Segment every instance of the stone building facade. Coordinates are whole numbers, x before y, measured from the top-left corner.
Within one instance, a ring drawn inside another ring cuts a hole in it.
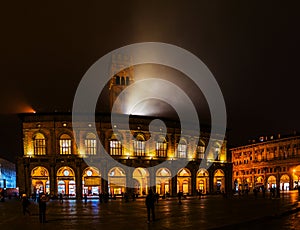
[[[130,116],[130,131],[125,128],[120,123],[117,133],[113,131],[109,114],[96,114],[94,123],[75,124],[80,128],[73,132],[72,125],[72,113],[37,113],[33,114],[19,114],[22,122],[23,142],[23,152],[17,160],[17,185],[22,193],[30,194],[44,192],[54,196],[61,193],[70,197],[82,198],[83,194],[91,196],[97,196],[101,193],[108,193],[114,196],[122,195],[126,192],[141,195],[146,195],[150,187],[161,195],[176,195],[179,191],[194,196],[200,189],[204,193],[231,192],[232,165],[227,158],[226,140],[222,142],[215,141],[216,145],[210,149],[207,148],[210,134],[201,128],[200,140],[196,143],[197,137],[192,132],[182,134],[177,122],[170,120],[165,120],[166,135],[161,135],[162,127],[154,127],[150,135],[149,124],[154,118],[142,116]],[[213,160],[210,156],[211,151],[217,152],[217,158]],[[176,167],[183,160],[187,162],[181,167]]]
[[[300,136],[295,134],[290,136],[282,137],[278,136],[260,137],[258,141],[254,141],[250,144],[230,149],[232,157],[233,169],[233,186],[237,192],[238,189],[243,190],[247,188],[252,189],[255,187],[259,187],[263,186],[267,189],[274,188],[278,190],[289,190],[297,188],[300,183]]]

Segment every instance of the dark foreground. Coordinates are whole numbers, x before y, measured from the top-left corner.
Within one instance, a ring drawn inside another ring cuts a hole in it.
[[[180,206],[176,199],[172,198],[164,200],[160,199],[155,209],[157,220],[154,222],[147,223],[146,211],[144,199],[140,199],[126,203],[121,200],[113,200],[106,203],[101,203],[97,200],[89,200],[86,204],[82,201],[66,200],[61,205],[58,200],[49,201],[47,205],[47,223],[41,224],[38,217],[38,205],[32,201],[30,207],[31,215],[23,216],[20,201],[15,199],[7,200],[4,202],[0,202],[0,229],[88,229],[182,229],[264,229],[268,228],[273,229],[300,229],[299,212],[300,202],[296,191],[282,193],[280,198],[265,198],[259,197],[256,199],[250,195],[247,197],[234,197],[230,199],[225,199],[220,196],[207,196],[201,199],[194,197],[183,200]]]

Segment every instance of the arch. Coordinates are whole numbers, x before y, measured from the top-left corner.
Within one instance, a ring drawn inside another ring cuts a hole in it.
[[[268,189],[272,188],[276,188],[276,184],[277,186],[276,181],[276,177],[272,175],[268,177],[267,181],[268,185]]]
[[[290,176],[287,174],[283,174],[280,178],[280,190],[289,190],[290,188],[289,189],[290,183]]]
[[[63,166],[58,169],[56,174],[57,178],[57,191],[59,195],[60,193],[65,196],[75,197],[76,195],[76,190],[75,175],[74,171],[71,167],[67,166]]]
[[[126,184],[126,174],[124,170],[120,167],[115,167],[111,169],[110,169],[108,173],[108,186],[109,192],[112,196],[117,195],[121,195],[125,192]]]
[[[83,171],[82,181],[82,185],[83,189],[82,188],[83,194],[83,195],[86,194],[91,197],[96,196],[98,197],[101,192],[101,175],[99,171],[96,167],[90,167],[92,166],[85,168]]]
[[[62,135],[61,133],[59,140],[60,154],[63,155],[67,155],[71,154],[72,150],[72,140],[70,135],[65,133],[63,133]]]
[[[156,171],[156,193],[160,194],[158,195],[169,196],[171,192],[171,190],[170,192],[171,186],[171,173],[169,169],[167,168],[161,168]]]
[[[137,194],[141,195],[145,195],[148,193],[149,185],[149,174],[148,170],[140,167],[137,167],[133,172],[133,178],[135,181],[136,182],[134,188],[134,192]]]
[[[183,168],[179,170],[177,174],[177,192],[183,192],[183,194],[191,194],[191,174],[190,170],[186,168]]]
[[[145,148],[145,138],[143,134],[142,133],[138,133],[135,138],[134,142],[133,143],[134,151],[134,155],[137,156],[145,156],[146,153]]]
[[[219,193],[224,192],[225,192],[225,174],[223,170],[221,169],[216,169],[214,172],[214,186],[215,192]]]
[[[110,135],[110,139],[113,140],[117,140],[122,141],[123,139],[123,138],[122,134],[118,133],[113,133]]]
[[[96,134],[90,132],[86,134],[86,139],[96,139]]]
[[[41,193],[45,193],[49,194],[50,193],[49,178],[49,174],[48,169],[42,166],[37,166],[31,170],[31,193],[35,195]]]
[[[155,142],[156,148],[156,156],[159,157],[167,157],[167,142],[165,137],[161,135],[157,135],[155,139],[156,139],[156,144]]]
[[[197,171],[196,182],[196,187],[197,191],[203,193],[201,194],[206,194],[209,190],[209,173],[206,169],[202,168]]]
[[[45,135],[43,133],[39,132],[38,132],[33,135],[33,139],[45,139]]]
[[[138,133],[135,138],[136,138],[137,141],[145,141],[145,137],[142,133]]]
[[[68,134],[64,133],[60,135],[60,139],[71,139],[71,136]]]
[[[179,170],[177,174],[177,176],[191,176],[191,174],[190,170],[186,168],[183,168]]]
[[[167,168],[161,168],[156,171],[156,176],[159,177],[171,177],[171,173],[169,169]]]
[[[298,165],[293,169],[292,170],[292,177],[293,187],[294,189],[298,188],[299,185],[300,187],[300,165]]]
[[[34,155],[46,155],[46,139],[44,134],[40,132],[38,132],[34,134],[33,139]]]
[[[205,151],[205,142],[202,140],[200,138],[197,146],[197,158],[200,159],[204,159]]]

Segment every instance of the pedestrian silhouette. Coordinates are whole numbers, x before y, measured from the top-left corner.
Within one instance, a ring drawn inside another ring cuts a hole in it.
[[[152,217],[152,221],[155,221],[155,212],[154,207],[155,209],[155,203],[156,199],[152,190],[153,189],[150,189],[145,201],[147,209],[147,223],[149,223],[151,219],[150,216],[151,213]]]
[[[178,192],[178,204],[182,204],[181,200],[183,195],[183,193],[182,192]]]
[[[59,195],[59,199],[61,204],[63,203],[63,196],[61,192]]]
[[[29,216],[30,214],[29,207],[30,203],[29,199],[28,199],[26,194],[23,194],[22,197],[22,201],[21,199],[23,213],[24,216],[27,212]]]
[[[39,219],[40,223],[46,223],[46,204],[49,200],[47,196],[46,195],[42,193],[41,195],[40,193],[39,206]]]
[[[86,205],[87,202],[87,194],[84,194],[84,199]]]

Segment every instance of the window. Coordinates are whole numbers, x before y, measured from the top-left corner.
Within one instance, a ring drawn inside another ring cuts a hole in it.
[[[177,151],[177,157],[180,158],[186,158],[187,156],[187,145],[185,141],[181,140],[178,144]]]
[[[145,156],[145,141],[143,136],[142,135],[138,135],[136,138],[136,140],[134,140],[134,155],[137,156]]]
[[[125,78],[123,77],[121,77],[121,85],[125,85]]]
[[[34,138],[33,143],[34,141],[34,155],[46,155],[46,143],[44,135],[40,133],[39,133],[35,135]]]
[[[116,76],[116,85],[120,85],[120,77],[118,76]]]
[[[158,157],[167,157],[167,144],[164,138],[159,139],[156,143],[156,153]]]
[[[85,151],[86,155],[96,155],[97,150],[96,146],[97,148],[96,141],[96,135],[92,133],[88,133],[85,140]]]
[[[205,149],[205,145],[203,141],[200,141],[199,145],[197,147],[197,158],[200,159],[204,159]]]
[[[122,146],[121,141],[117,140],[110,140],[110,155],[122,155]]]
[[[65,134],[64,134],[62,135],[61,136],[59,141],[60,147],[60,154],[63,155],[67,155],[71,154],[71,139],[69,135]]]

